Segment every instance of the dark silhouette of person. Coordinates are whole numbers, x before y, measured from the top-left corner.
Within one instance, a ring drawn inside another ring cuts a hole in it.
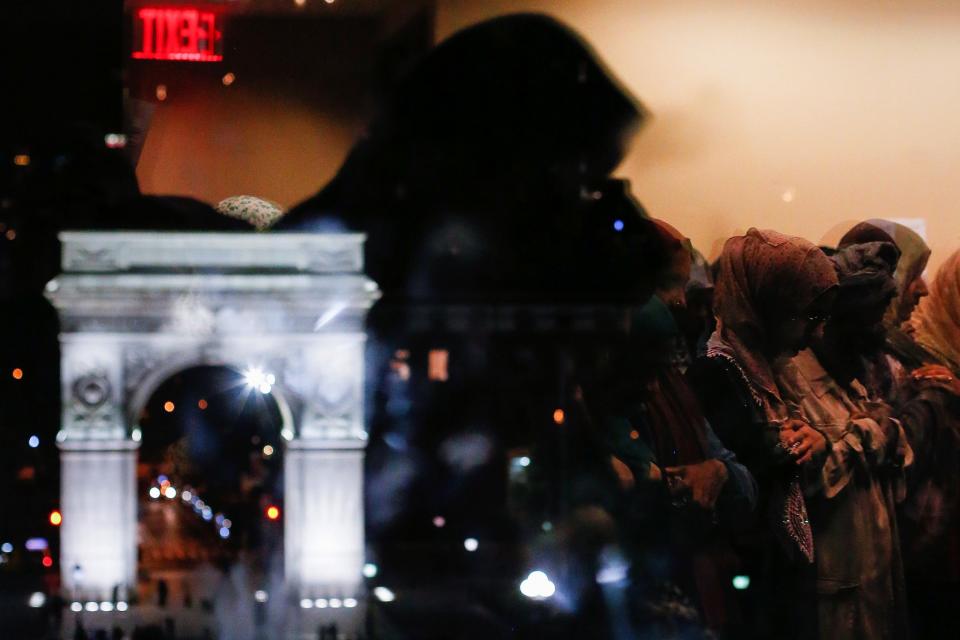
[[[569,360],[557,335],[537,331],[529,318],[560,306],[575,307],[587,317],[598,318],[600,306],[643,304],[653,291],[653,275],[666,258],[651,222],[624,182],[610,177],[645,116],[644,108],[621,88],[592,51],[572,30],[546,15],[522,14],[494,18],[454,34],[420,59],[399,78],[333,180],[278,221],[276,231],[345,231],[366,233],[365,270],[384,294],[368,315],[371,422],[368,467],[373,470],[367,494],[370,536],[391,543],[421,535],[418,523],[431,522],[437,504],[471,504],[471,519],[495,524],[498,536],[510,536],[500,496],[505,456],[495,452],[467,472],[433,458],[447,438],[506,448],[555,429],[554,409],[574,406],[576,376],[557,369]],[[514,328],[500,332],[485,326],[469,332],[418,324],[418,317],[449,318],[457,304],[471,317],[485,305],[505,311]],[[396,508],[385,514],[377,473],[400,459],[417,461],[407,504],[389,500]],[[506,626],[484,604],[468,611],[455,622],[473,637],[503,637]],[[441,386],[427,381],[427,352],[440,342],[449,355],[450,372]],[[578,414],[571,410],[564,422],[562,447],[578,452]],[[408,353],[409,380],[392,383],[393,356]],[[588,355],[595,332],[565,336]]]
[[[162,608],[166,608],[169,592],[169,588],[167,583],[165,579],[162,578],[157,581],[157,587],[158,605]]]
[[[653,242],[641,208],[630,198],[623,183],[608,178],[623,156],[626,142],[644,119],[644,109],[620,88],[586,44],[569,28],[544,15],[520,14],[496,18],[461,31],[441,43],[403,75],[334,179],[313,197],[293,208],[274,228],[282,230],[323,230],[337,227],[367,232],[366,270],[385,293],[385,300],[471,298],[481,294],[538,296],[542,299],[635,295],[646,283]]]
[[[75,620],[75,626],[73,636],[73,640],[89,640],[89,635],[84,627],[81,619],[78,616]]]

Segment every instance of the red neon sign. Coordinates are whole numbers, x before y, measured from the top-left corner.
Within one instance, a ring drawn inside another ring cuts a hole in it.
[[[222,34],[217,13],[210,11],[203,11],[193,8],[142,8],[137,11],[134,32],[134,42],[139,48],[132,53],[132,57],[136,59],[214,62],[222,60]]]

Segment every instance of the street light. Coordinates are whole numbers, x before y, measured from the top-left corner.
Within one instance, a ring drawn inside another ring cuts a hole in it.
[[[541,600],[549,598],[554,595],[556,588],[554,584],[543,571],[536,570],[530,573],[526,579],[520,584],[520,590],[523,595],[529,598],[537,600]]]

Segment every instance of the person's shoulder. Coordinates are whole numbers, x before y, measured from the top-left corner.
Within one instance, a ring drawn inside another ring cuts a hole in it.
[[[722,380],[728,382],[735,379],[735,377],[738,373],[734,364],[723,358],[704,355],[700,355],[693,360],[688,370],[687,376],[690,381],[700,384],[715,382]]]
[[[735,363],[721,357],[713,357],[704,355],[697,358],[692,364],[687,373],[687,380],[701,400],[709,404],[719,402],[725,404],[731,400],[743,403],[750,397],[750,393],[747,382]]]

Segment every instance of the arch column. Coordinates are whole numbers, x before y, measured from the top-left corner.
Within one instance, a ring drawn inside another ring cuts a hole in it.
[[[62,580],[67,592],[75,597],[99,601],[111,598],[115,587],[126,593],[136,584],[137,517],[135,468],[137,443],[129,438],[120,401],[122,383],[121,348],[116,336],[99,334],[63,334],[61,338],[62,428],[57,437],[61,453],[61,563]]]

